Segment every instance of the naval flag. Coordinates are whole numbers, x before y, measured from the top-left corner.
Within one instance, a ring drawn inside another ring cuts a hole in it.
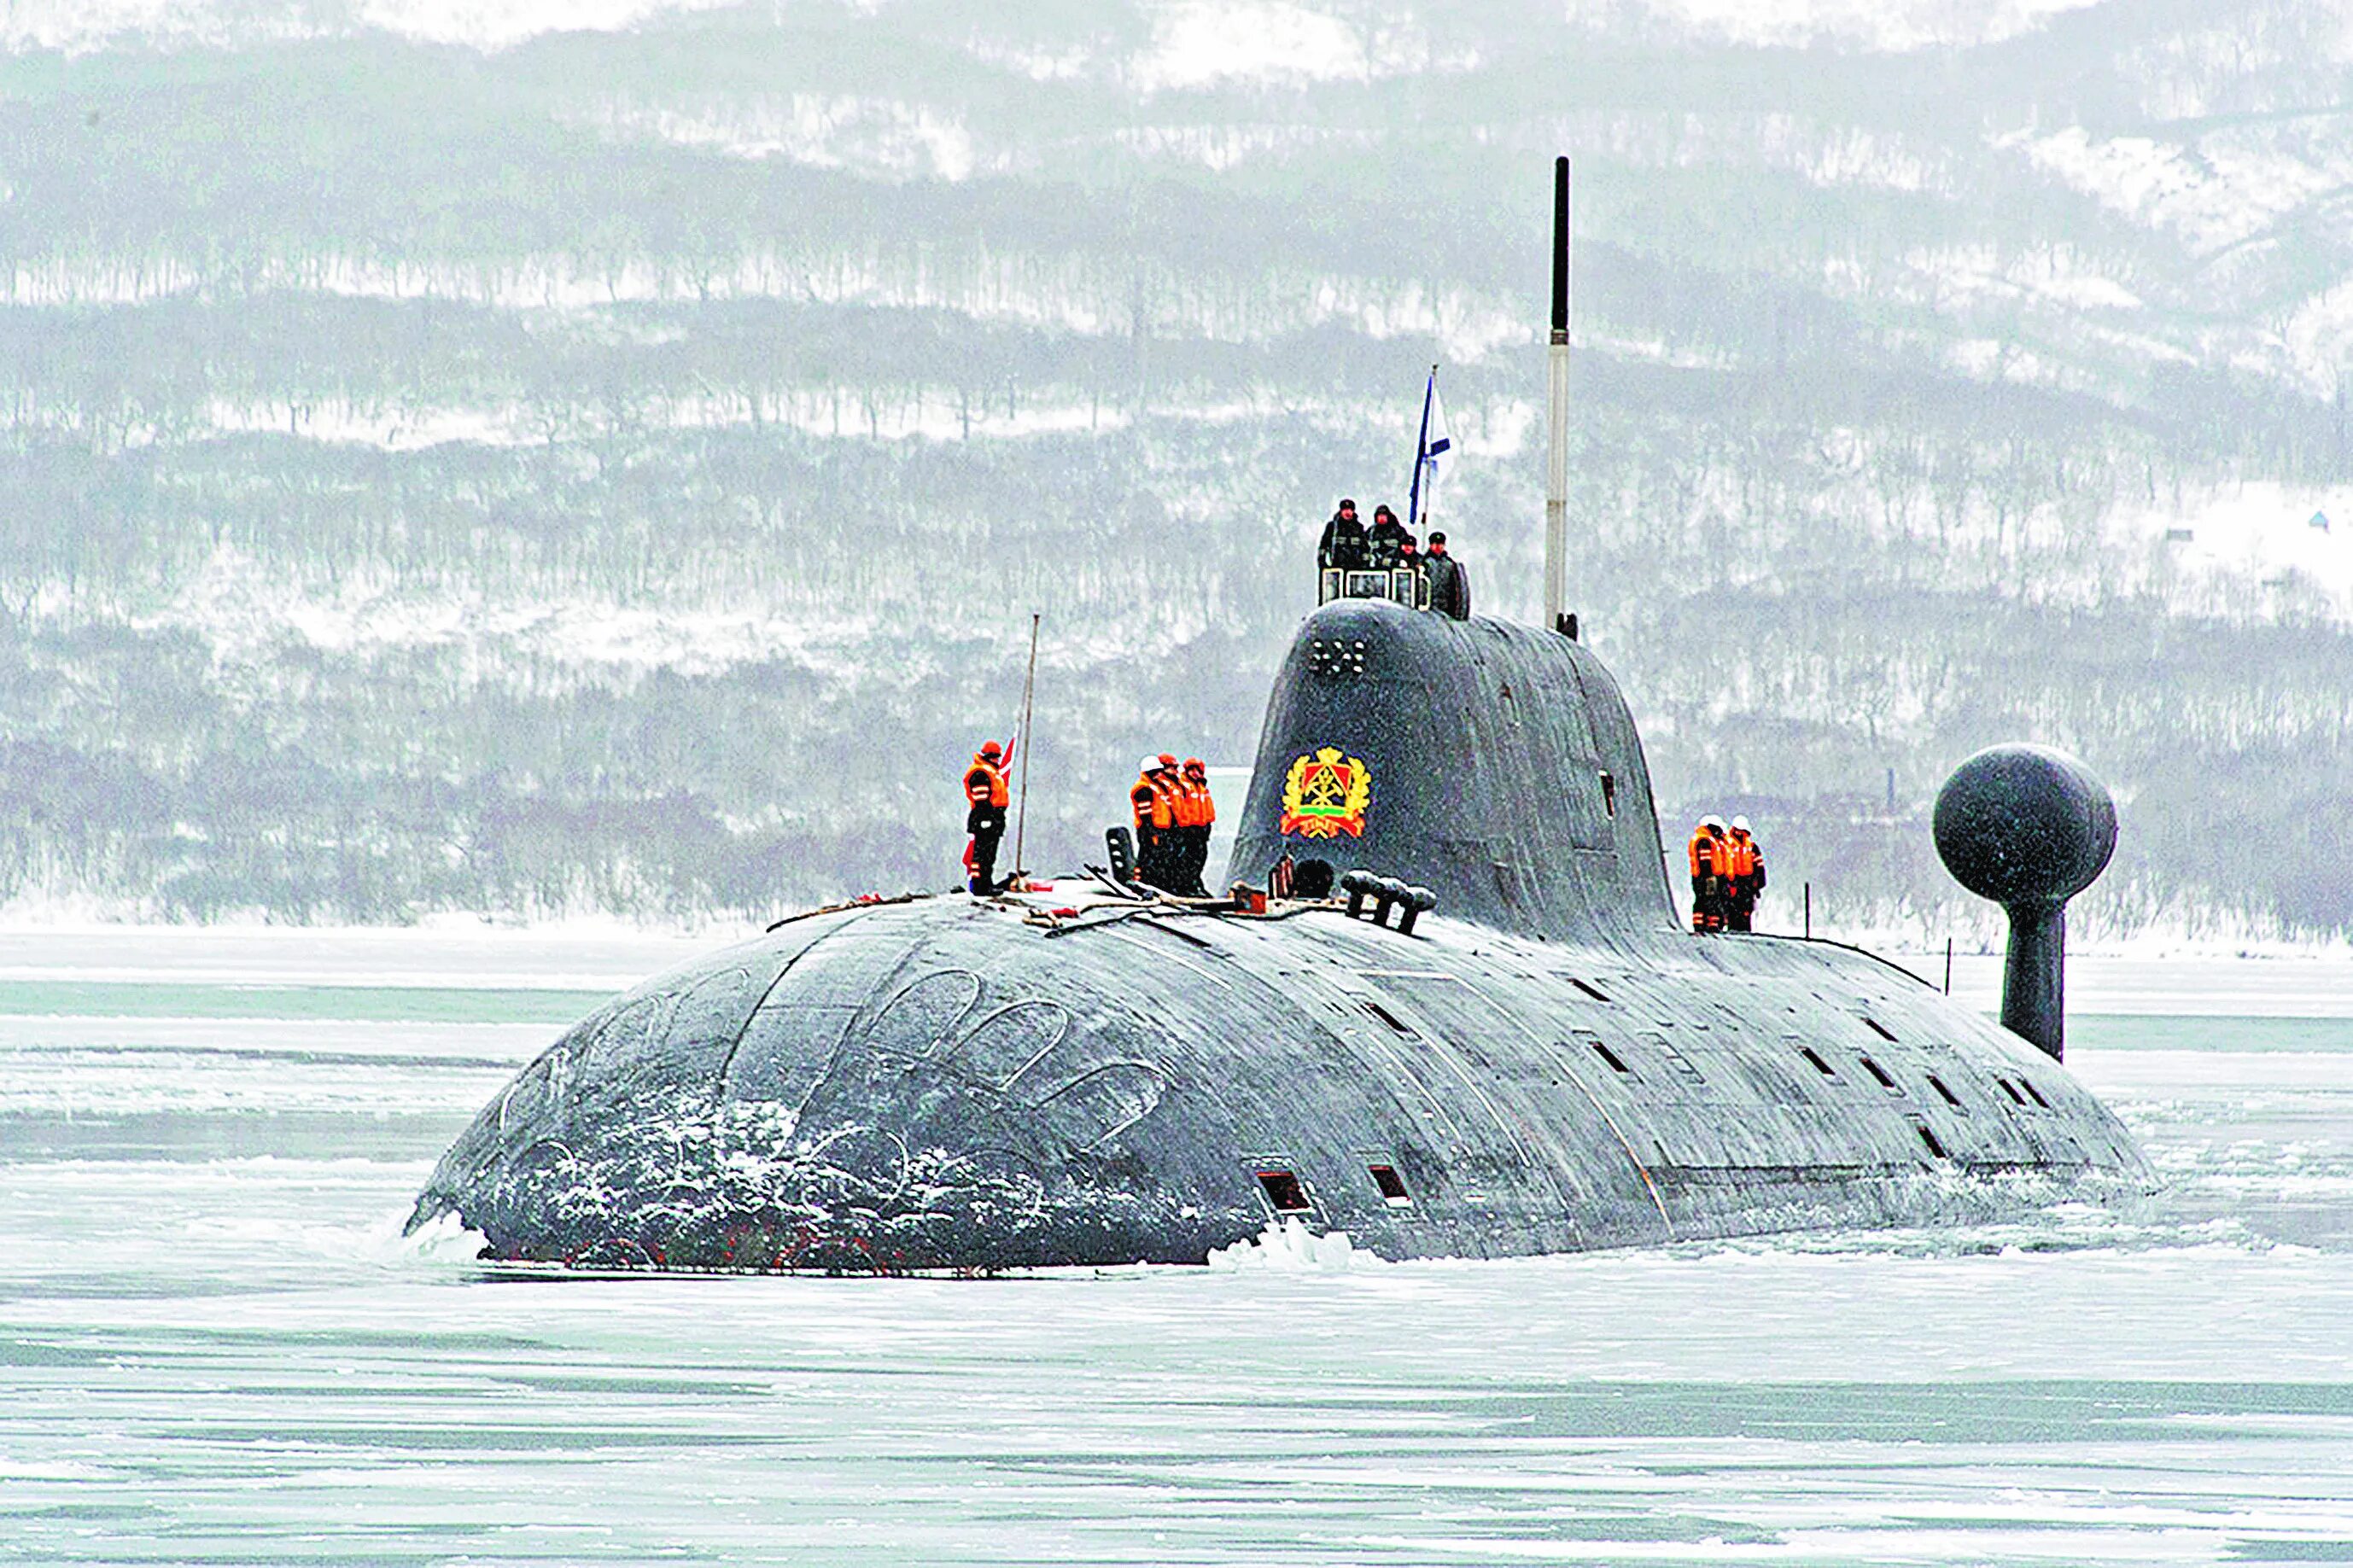
[[[1427,386],[1414,473],[1409,496],[1409,527],[1419,534],[1423,517],[1435,514],[1439,481],[1451,456],[1451,443],[1446,428],[1442,407],[1434,388],[1437,365],[1433,365]]]

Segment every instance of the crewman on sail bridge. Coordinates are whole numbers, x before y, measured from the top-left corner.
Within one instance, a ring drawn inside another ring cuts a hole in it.
[[[1357,570],[1366,566],[1366,536],[1364,525],[1359,519],[1353,499],[1342,498],[1331,521],[1327,521],[1318,545],[1319,566],[1325,569]]]
[[[1429,584],[1428,606],[1431,611],[1460,620],[1469,618],[1471,606],[1470,593],[1466,574],[1459,559],[1447,552],[1447,536],[1443,531],[1431,531],[1422,567]]]
[[[1726,889],[1730,851],[1723,818],[1711,814],[1703,817],[1689,844],[1689,858],[1694,897],[1692,927],[1695,932],[1720,932],[1725,929]]]
[[[1010,759],[1006,748],[993,740],[984,742],[964,776],[964,788],[968,803],[967,831],[970,835],[968,890],[978,895],[995,893],[994,862],[1005,827],[1009,796],[1005,769]]]

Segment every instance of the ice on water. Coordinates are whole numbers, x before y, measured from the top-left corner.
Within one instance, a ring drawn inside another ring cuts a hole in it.
[[[258,986],[252,1018],[210,996],[191,1018],[60,1011],[77,973],[130,968],[129,948],[95,936],[0,955],[0,1563],[1213,1563],[2303,1562],[2353,1559],[2353,984],[2335,969],[2193,972],[2171,1003],[2127,973],[2070,1063],[2128,1119],[2169,1181],[2137,1210],[2072,1208],[1980,1230],[1808,1237],[1512,1262],[1385,1265],[1342,1238],[1281,1225],[1198,1269],[1114,1269],[1002,1280],[586,1278],[487,1271],[454,1221],[402,1237],[408,1202],[446,1141],[558,1025],[339,1016],[269,985],[513,984],[535,964],[575,976],[628,964],[618,947],[452,963],[445,952],[211,944],[149,984]],[[2302,997],[2286,1019],[2205,1011],[2204,994]]]

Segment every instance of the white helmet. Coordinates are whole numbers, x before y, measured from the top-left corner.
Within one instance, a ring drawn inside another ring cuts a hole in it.
[[[1743,833],[1747,833],[1751,831],[1749,821],[1745,816],[1736,816],[1731,822],[1730,826],[1733,831]]]
[[[1139,763],[1139,773],[1148,774],[1160,771],[1161,765],[1159,754],[1155,752],[1145,755]]]
[[[1699,826],[1704,828],[1712,828],[1721,831],[1726,826],[1724,820],[1720,816],[1710,814],[1701,819]]]

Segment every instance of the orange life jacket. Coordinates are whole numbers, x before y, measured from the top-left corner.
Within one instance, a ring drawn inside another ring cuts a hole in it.
[[[1175,826],[1174,804],[1169,792],[1151,775],[1141,775],[1130,793],[1136,828],[1140,833],[1146,829],[1166,830]]]
[[[1752,837],[1736,832],[1727,840],[1727,875],[1736,879],[1744,881],[1753,876],[1757,870],[1759,856]]]
[[[1694,832],[1689,847],[1691,874],[1694,878],[1727,875],[1729,857],[1725,852],[1727,845],[1703,826]]]
[[[1216,819],[1215,806],[1207,777],[1195,778],[1188,775],[1185,780],[1186,787],[1194,803],[1194,826],[1205,827],[1213,826]]]
[[[1009,805],[1009,795],[1005,775],[997,765],[976,754],[964,779],[964,786],[969,804],[976,805],[987,805],[1001,810]]]

